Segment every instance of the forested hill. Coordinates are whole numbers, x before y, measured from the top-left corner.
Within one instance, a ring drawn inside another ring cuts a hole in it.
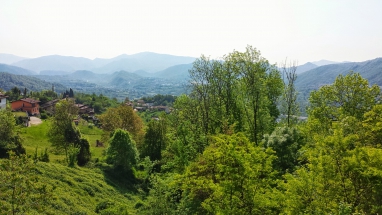
[[[19,67],[15,66],[13,66],[5,64],[0,64],[0,72],[7,72],[12,74],[21,75],[34,75],[37,74],[33,71]]]
[[[52,89],[52,83],[50,82],[44,81],[33,77],[21,75],[16,75],[3,72],[0,72],[0,88],[7,91],[14,87],[21,89],[27,88],[30,91],[37,91],[48,90]],[[57,83],[53,83],[55,88],[56,93],[57,92],[62,92],[66,90],[67,88],[62,85]]]
[[[381,77],[382,69],[382,58],[375,58],[377,59],[361,62],[355,62],[338,64],[334,64],[321,66],[298,75],[296,82],[296,87],[300,90],[310,90],[317,89],[321,86],[333,83],[336,77],[340,74],[346,74],[352,71],[360,73],[364,78],[368,79],[370,84],[376,84],[382,87],[382,75]]]

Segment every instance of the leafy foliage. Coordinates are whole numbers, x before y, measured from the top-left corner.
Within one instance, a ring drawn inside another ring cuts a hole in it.
[[[22,89],[26,88],[31,91],[38,91],[51,89],[52,85],[50,82],[41,80],[37,78],[28,76],[19,75],[15,75],[3,72],[0,72],[0,84],[1,88],[7,91],[8,91],[14,87],[16,87],[20,89]],[[55,83],[54,83],[56,91],[58,92],[62,92],[66,89],[63,85]]]
[[[142,142],[143,132],[142,134],[143,123],[141,119],[134,111],[131,107],[123,104],[115,108],[110,108],[103,114],[99,116],[99,118],[102,124],[102,127],[105,132],[103,136],[103,140],[106,141],[110,138],[111,134],[117,129],[122,129],[127,131],[131,134],[133,139],[139,144]]]
[[[158,160],[159,162],[162,158],[162,150],[166,148],[167,139],[166,135],[167,131],[166,119],[162,117],[161,119],[157,120],[152,120],[148,123],[147,128],[144,139],[144,144],[142,148],[142,157],[149,156],[150,160],[153,161]]]
[[[274,170],[272,168],[272,163],[275,157],[270,150],[265,150],[259,147],[255,147],[244,135],[239,133],[231,136],[225,135],[219,135],[213,138],[211,144],[197,160],[188,167],[183,178],[184,184],[185,201],[184,206],[188,208],[192,214],[196,213],[209,214],[274,214],[278,212],[277,198],[277,194],[272,188],[276,183]]]
[[[25,154],[25,149],[22,145],[22,143],[19,135],[17,134],[16,129],[16,122],[14,117],[11,111],[5,109],[0,109],[0,158],[8,157],[8,151],[14,151],[17,155],[24,154]]]
[[[42,213],[50,202],[50,198],[52,195],[51,187],[39,182],[39,178],[35,167],[31,159],[30,159],[25,155],[17,156],[11,152],[9,158],[10,159],[0,160],[0,179],[3,183],[0,183],[0,210],[5,213],[14,214],[23,214],[32,210]]]
[[[106,152],[107,156],[107,162],[113,165],[115,169],[121,169],[126,172],[131,170],[137,163],[139,155],[134,141],[130,137],[130,135],[125,131],[117,128],[114,132],[109,142],[109,147]]]

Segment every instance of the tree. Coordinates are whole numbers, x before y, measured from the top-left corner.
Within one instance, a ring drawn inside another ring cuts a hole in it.
[[[4,200],[5,204],[0,206],[3,214],[24,214],[33,209],[41,214],[49,203],[52,196],[51,189],[39,181],[38,173],[36,172],[36,168],[31,159],[30,159],[25,155],[16,156],[12,151],[8,159],[0,159],[0,200]]]
[[[79,152],[77,156],[77,163],[79,166],[83,166],[88,163],[91,159],[90,145],[87,139],[81,138],[78,144],[77,145],[79,148]]]
[[[112,137],[109,141],[109,146],[106,153],[108,163],[113,165],[115,169],[120,169],[126,172],[131,170],[137,163],[138,159],[138,153],[135,142],[130,137],[128,132],[121,129],[116,129],[113,133]]]
[[[368,82],[356,73],[351,73],[345,76],[338,76],[332,85],[322,87],[317,91],[311,93],[308,121],[303,131],[309,134],[307,145],[300,151],[306,164],[297,169],[294,173],[285,175],[286,183],[283,185],[285,189],[285,204],[283,213],[288,214],[304,213],[335,214],[345,211],[349,214],[359,213],[372,214],[382,213],[381,201],[382,175],[382,151],[379,144],[380,119],[381,108],[379,104],[380,90],[378,86],[369,86]]]
[[[274,130],[271,135],[265,135],[263,141],[265,146],[273,149],[276,153],[277,158],[274,161],[273,165],[274,169],[279,171],[281,175],[282,175],[288,172],[292,174],[300,164],[300,154],[299,150],[305,145],[305,140],[303,135],[297,128],[293,127],[292,128],[286,127],[279,127]]]
[[[27,88],[24,88],[23,95],[24,98],[28,97],[27,96]]]
[[[103,136],[103,140],[106,141],[110,138],[111,134],[117,129],[122,129],[129,132],[132,136],[132,137],[138,144],[142,144],[143,134],[143,123],[141,119],[134,111],[131,106],[128,106],[123,104],[115,108],[108,108],[106,112],[99,117],[100,121],[101,121],[103,130],[105,131]]]
[[[287,68],[287,63],[285,62],[282,66],[283,79],[284,83],[284,89],[283,93],[282,102],[283,113],[286,117],[287,125],[289,127],[296,122],[299,109],[299,107],[296,101],[297,99],[297,93],[295,87],[295,82],[297,78],[296,69],[297,71],[297,62],[290,62]]]
[[[347,117],[352,117],[361,122],[365,113],[372,109],[372,107],[378,103],[380,99],[380,89],[376,84],[370,87],[368,81],[361,77],[360,73],[353,73],[351,72],[345,76],[341,75],[338,76],[333,84],[321,87],[319,90],[312,92],[309,99],[310,103],[308,110],[309,117],[308,122],[313,130],[322,134],[329,133],[333,121],[340,121]]]
[[[162,151],[166,146],[167,139],[166,136],[167,129],[166,120],[163,116],[158,120],[152,120],[148,123],[147,128],[145,135],[144,144],[142,151],[142,157],[149,156],[150,160],[153,161],[160,161],[162,158]]]
[[[246,127],[251,139],[255,144],[259,143],[263,135],[273,130],[273,123],[278,112],[273,111],[273,117],[271,114],[272,105],[276,105],[274,99],[281,95],[282,83],[278,70],[265,59],[261,56],[260,52],[251,46],[247,46],[246,51],[242,53],[237,51],[230,53],[226,59],[231,63],[232,70],[237,72],[239,78],[237,100],[241,107],[243,113],[243,117],[246,122]],[[269,86],[277,86],[276,89],[269,88]],[[269,81],[270,85],[266,84],[271,77],[273,80]]]
[[[294,214],[302,212],[309,214],[317,213],[322,214],[337,214],[339,208],[345,206],[349,209],[351,213],[379,214],[382,212],[382,208],[380,203],[382,196],[381,190],[382,186],[382,150],[370,147],[356,146],[357,135],[344,135],[344,130],[341,128],[335,128],[333,135],[327,136],[320,141],[316,143],[315,147],[309,149],[305,152],[308,162],[306,166],[298,169],[295,173],[286,175],[285,194],[286,194],[284,210],[284,214]]]
[[[74,104],[73,100],[62,100],[56,104],[55,109],[55,114],[52,118],[51,124],[50,128],[48,132],[49,141],[51,142],[53,147],[58,151],[64,151],[66,156],[68,162],[68,149],[72,146],[76,145],[80,141],[81,137],[80,131],[74,125],[73,121],[77,116],[78,112],[78,108]]]
[[[22,146],[21,139],[17,133],[16,132],[16,123],[15,118],[10,110],[4,109],[0,109],[0,158],[3,158],[8,157],[8,151],[14,151],[17,155],[24,154],[25,154],[25,148]]]
[[[72,89],[73,88],[70,88],[69,95],[70,98],[74,98],[74,93]]]
[[[183,189],[184,197],[182,205],[188,208],[189,213],[196,214],[277,214],[279,209],[277,191],[272,188],[278,182],[273,178],[274,174],[272,167],[272,162],[275,157],[270,150],[265,150],[252,144],[243,134],[238,133],[231,136],[227,135],[220,135],[212,137],[211,143],[197,160],[188,167],[184,175],[181,179],[183,184]]]
[[[280,73],[274,65],[270,65],[266,59],[261,56],[260,52],[251,46],[247,46],[245,52],[234,51],[223,58],[224,61],[210,60],[208,57],[202,56],[194,62],[193,67],[190,71],[190,80],[191,92],[189,95],[189,103],[196,103],[192,110],[197,117],[196,123],[202,130],[204,136],[212,135],[220,133],[232,132],[232,128],[235,132],[245,131],[250,137],[252,141],[258,144],[264,134],[271,132],[275,125],[279,112],[277,106],[277,101],[282,92],[282,82]],[[189,110],[191,105],[188,104],[180,108]],[[204,141],[208,141],[207,137]]]

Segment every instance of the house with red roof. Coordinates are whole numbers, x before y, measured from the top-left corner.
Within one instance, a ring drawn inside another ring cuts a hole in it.
[[[13,102],[11,103],[11,107],[13,111],[24,111],[28,112],[29,115],[35,115],[39,114],[39,103],[40,101],[29,98],[25,98]]]

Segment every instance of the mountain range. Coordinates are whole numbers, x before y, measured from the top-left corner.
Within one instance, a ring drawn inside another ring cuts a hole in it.
[[[309,89],[318,89],[320,86],[333,83],[336,77],[341,74],[345,75],[351,71],[359,73],[363,76],[361,77],[368,79],[370,84],[376,84],[382,87],[382,58],[378,58],[362,62],[353,62],[334,64],[330,64],[317,67],[298,75],[296,82],[296,86],[298,90]]]
[[[0,55],[0,62],[9,62],[6,64],[19,67],[38,73],[47,74],[47,71],[52,71],[53,73],[72,72],[79,70],[88,70],[97,73],[110,73],[122,70],[132,72],[140,70],[150,73],[158,72],[172,66],[183,64],[188,64],[193,62],[196,58],[190,57],[178,56],[148,52],[144,52],[131,55],[124,54],[110,59],[97,58],[93,60],[87,58],[79,57],[52,55],[35,58],[24,59],[20,57],[17,59],[15,55],[12,59],[7,55]]]
[[[109,59],[105,59],[97,58],[93,60],[83,58],[60,56],[56,55],[30,59],[17,58],[17,56],[12,56],[13,61],[20,59],[22,60],[8,64],[0,64],[0,72],[4,72],[16,75],[25,75],[24,78],[33,77],[43,80],[48,83],[55,83],[74,90],[89,93],[102,93],[107,96],[114,97],[122,100],[124,97],[137,98],[144,96],[159,94],[169,94],[178,95],[185,92],[184,86],[189,78],[188,70],[192,68],[195,58],[159,54],[147,52],[130,55],[122,55]],[[298,66],[296,72],[298,75],[296,82],[296,87],[300,93],[304,95],[304,100],[309,96],[309,92],[318,88],[323,85],[333,83],[335,77],[341,74],[346,74],[351,71],[358,72],[372,84],[376,84],[382,86],[382,58],[375,58],[377,59],[361,62],[338,62],[323,60],[308,63]],[[26,87],[19,81],[13,85],[10,83],[5,87],[0,84],[0,88],[7,89],[10,85],[15,86]],[[12,62],[7,58],[1,59],[5,54],[0,54],[0,62]],[[16,79],[6,79],[11,81]]]

